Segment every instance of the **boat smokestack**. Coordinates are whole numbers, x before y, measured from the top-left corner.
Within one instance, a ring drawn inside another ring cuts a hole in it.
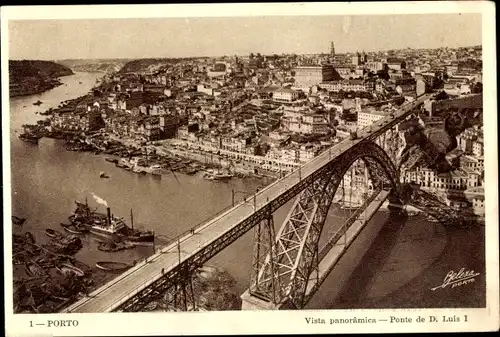
[[[108,224],[111,224],[111,212],[109,207],[107,207],[107,218]]]

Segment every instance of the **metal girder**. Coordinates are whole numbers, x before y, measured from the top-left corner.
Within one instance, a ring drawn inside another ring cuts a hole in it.
[[[278,288],[275,284],[277,281],[274,275],[274,269],[270,268],[264,269],[268,274],[260,276],[270,281],[266,282],[257,282],[257,278],[259,277],[259,272],[266,263],[266,254],[275,254],[275,250],[273,246],[274,236],[274,223],[272,214],[269,214],[267,218],[262,221],[256,226],[254,234],[254,252],[252,265],[251,284],[255,285],[251,291],[255,294],[270,294],[273,301],[276,298],[275,289]]]
[[[106,310],[110,311],[123,310],[132,311],[139,307],[162,292],[177,284],[181,284],[185,278],[185,271],[189,276],[198,268],[249,230],[267,218],[283,205],[318,181],[332,175],[337,166],[350,165],[359,158],[365,159],[369,157],[374,158],[375,167],[379,164],[379,174],[374,175],[389,177],[384,181],[390,181],[391,185],[399,184],[396,171],[390,157],[385,153],[383,149],[375,145],[372,141],[393,128],[409,115],[412,111],[404,111],[404,113],[375,130],[361,142],[330,162],[296,183],[273,200],[269,201],[267,205],[258,209],[250,216],[236,226],[229,229],[214,241],[201,249],[180,265],[168,270],[164,276],[150,280],[134,292],[133,296],[121,300]],[[308,256],[306,262],[300,261],[294,274],[294,280],[301,277],[306,281],[305,275],[310,275],[317,262],[317,250],[316,233],[321,233],[324,220],[322,214],[328,210],[331,200],[323,195],[320,201],[316,201],[317,205],[311,220],[311,215],[306,223],[307,230],[301,229],[303,233],[312,233],[305,236],[306,240],[301,240],[301,256]],[[328,195],[334,195],[337,185],[330,182],[324,184],[323,191]],[[301,282],[297,281],[294,286],[290,288],[292,293],[301,288]],[[302,215],[299,219],[295,219],[295,223],[305,223]],[[419,104],[432,95],[428,95],[417,100]],[[331,194],[328,189],[334,189]],[[289,242],[284,237],[283,242]]]
[[[372,157],[370,167],[371,173],[375,172],[375,182],[379,176],[392,185],[398,184],[397,174],[392,162],[382,148],[369,141],[363,141],[320,169],[299,181],[292,187],[270,202],[265,206],[258,209],[249,217],[219,237],[209,245],[204,247],[182,264],[171,269],[162,277],[153,281],[146,287],[127,300],[114,306],[110,310],[136,311],[168,289],[176,284],[182,284],[186,278],[185,275],[190,275],[210,259],[256,225],[267,219],[278,209],[298,194],[302,193],[296,204],[297,208],[290,217],[290,222],[294,224],[287,231],[283,230],[284,235],[280,243],[281,254],[279,259],[273,258],[273,263],[277,269],[272,271],[272,275],[280,274],[287,275],[284,269],[292,270],[289,274],[293,273],[292,282],[284,286],[278,282],[271,286],[295,298],[300,306],[300,294],[306,285],[313,270],[317,267],[318,251],[317,242],[327,213],[341,177],[356,160],[362,158],[368,163]],[[274,297],[269,295],[265,296],[279,302],[280,296]],[[301,242],[292,249],[293,240]],[[279,247],[272,244],[268,247]],[[269,251],[261,254],[269,255]],[[299,225],[305,223],[305,228]],[[290,260],[294,262],[283,263]],[[271,248],[272,254],[276,254]]]
[[[357,220],[360,215],[374,199],[376,195],[378,195],[381,189],[379,188],[374,190],[370,197],[366,199],[360,207],[354,212],[334,235],[319,249],[319,261],[321,261],[328,252],[339,239],[341,237],[345,234],[348,228]]]
[[[376,142],[386,153],[391,160],[395,167],[398,167],[400,159],[399,153],[404,147],[404,140],[400,136],[396,129],[396,125],[382,132],[376,139]]]
[[[135,312],[139,311],[146,305],[152,301],[159,299],[165,292],[171,288],[181,284],[186,281],[186,268],[181,265],[174,269],[169,274],[162,277],[155,282],[150,286],[146,288],[142,291],[137,293],[137,295],[132,297],[127,301],[113,309],[112,311]]]
[[[314,180],[299,194],[283,224],[280,228],[272,245],[268,243],[266,247],[272,247],[268,251],[265,259],[260,268],[253,277],[249,293],[277,305],[286,302],[294,307],[301,308],[307,303],[305,296],[308,283],[314,281],[314,270],[317,270],[320,259],[318,243],[328,211],[339,185],[348,169],[359,159],[363,159],[374,185],[378,186],[377,191],[384,187],[391,188],[398,187],[399,177],[395,168],[390,159],[381,147],[371,142],[361,142],[357,147],[351,149],[328,165],[328,170]],[[263,247],[262,241],[256,241],[255,246]],[[364,203],[359,214],[370,204]],[[349,223],[342,226],[348,229]],[[256,235],[259,240],[263,237]]]

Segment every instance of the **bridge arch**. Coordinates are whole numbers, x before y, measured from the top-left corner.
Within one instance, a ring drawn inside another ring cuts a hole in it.
[[[253,283],[250,288],[250,293],[275,305],[284,305],[302,309],[309,299],[307,295],[307,290],[314,272],[322,258],[319,248],[319,241],[330,206],[344,176],[356,161],[363,160],[368,170],[369,176],[377,188],[391,189],[397,192],[399,185],[399,176],[398,171],[386,152],[374,142],[362,141],[329,163],[325,174],[321,175],[307,188],[300,193],[296,199],[283,224],[278,231],[269,246],[271,247],[256,272]],[[360,213],[365,209],[359,209]]]

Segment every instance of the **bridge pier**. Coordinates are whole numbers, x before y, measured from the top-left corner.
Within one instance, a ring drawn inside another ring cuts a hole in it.
[[[241,309],[249,311],[260,310],[280,310],[281,306],[265,300],[251,294],[248,289],[239,297],[242,299],[242,304]]]
[[[387,208],[391,214],[398,214],[404,211],[404,205],[406,204],[404,200],[405,199],[401,197],[401,191],[392,190],[387,199],[388,204]]]
[[[241,310],[251,311],[260,310],[285,310],[298,309],[290,301],[286,301],[283,303],[276,304],[269,301],[261,298],[252,294],[248,289],[239,297],[242,299],[242,303]]]

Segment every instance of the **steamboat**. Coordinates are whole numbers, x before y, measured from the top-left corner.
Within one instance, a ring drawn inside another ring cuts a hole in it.
[[[74,213],[69,218],[71,223],[77,226],[83,226],[87,228],[90,233],[102,237],[112,239],[116,241],[141,242],[154,242],[154,232],[147,230],[139,230],[133,228],[133,215],[131,210],[131,221],[132,227],[128,227],[123,218],[115,216],[111,214],[111,210],[108,206],[106,214],[96,212],[91,210],[87,203],[85,204],[75,201],[77,207]]]

